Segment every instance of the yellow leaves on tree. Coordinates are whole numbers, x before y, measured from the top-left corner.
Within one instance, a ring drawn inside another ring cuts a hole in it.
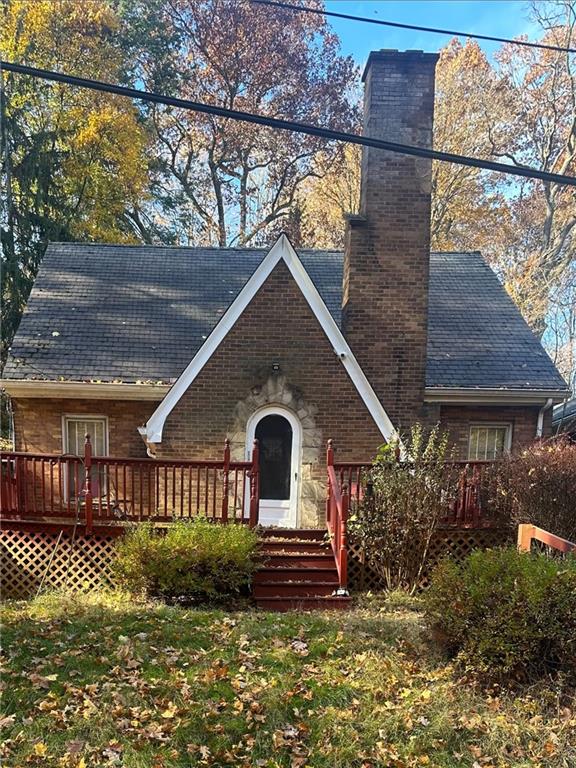
[[[77,201],[77,215],[71,222],[71,229],[74,237],[111,242],[134,241],[135,237],[119,225],[127,207],[144,197],[146,178],[146,167],[143,157],[145,141],[142,131],[136,122],[136,115],[119,100],[111,104],[109,98],[102,98],[86,113],[81,106],[71,110],[70,118],[75,127],[70,136],[70,151],[64,159],[61,168],[67,195]]]
[[[344,216],[349,213],[357,213],[359,204],[361,148],[355,145],[346,145],[341,152],[334,158],[321,157],[315,164],[315,174],[306,180],[299,195],[299,205],[302,210],[299,239],[306,244],[311,244],[319,248],[343,248],[345,227]]]
[[[134,105],[127,99],[74,88],[63,84],[50,84],[20,75],[12,74],[6,78],[6,132],[11,158],[11,193],[20,223],[26,218],[39,220],[49,240],[55,231],[63,239],[96,239],[112,241],[135,240],[123,220],[125,210],[134,201],[144,196],[146,186],[145,137]],[[123,62],[113,36],[119,28],[119,21],[110,4],[73,0],[12,0],[7,4],[0,36],[0,50],[4,59],[114,82],[120,79]],[[24,239],[25,234],[16,232],[15,240]]]
[[[126,99],[45,81],[14,73],[3,73],[5,98],[0,102],[0,124],[2,128],[3,187],[6,191],[6,215],[2,224],[2,359],[7,350],[48,241],[93,240],[113,242],[136,241],[130,211],[147,196],[146,135],[134,105]],[[3,5],[3,22],[0,28],[0,53],[3,59],[34,66],[114,82],[120,81],[125,65],[116,37],[120,22],[109,3],[86,0],[7,0]]]
[[[464,46],[454,39],[441,53],[436,72],[436,96],[434,122],[434,146],[443,151],[478,157],[490,157],[490,122],[500,110],[496,74],[477,43],[468,41]],[[507,211],[505,199],[501,191],[491,186],[491,179],[477,168],[434,161],[432,179],[431,245],[434,250],[492,250],[495,236],[507,225]]]

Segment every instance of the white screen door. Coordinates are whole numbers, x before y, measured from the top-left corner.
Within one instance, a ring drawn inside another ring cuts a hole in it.
[[[272,408],[267,408],[257,413],[251,420],[248,431],[248,445],[251,446],[254,438],[259,442],[259,488],[260,492],[259,523],[264,526],[296,527],[300,461],[300,426],[296,418],[290,412]]]

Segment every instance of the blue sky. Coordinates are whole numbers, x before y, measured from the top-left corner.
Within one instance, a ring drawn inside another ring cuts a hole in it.
[[[535,39],[538,27],[528,20],[529,6],[525,0],[326,0],[327,10],[392,21],[434,27],[439,27],[502,37],[514,37],[525,34],[531,39]],[[449,41],[450,36],[445,36],[406,30],[400,30],[346,20],[330,18],[329,22],[340,38],[343,53],[352,55],[359,65],[363,65],[370,51],[382,48],[419,49],[427,51],[437,51]],[[482,48],[490,55],[500,44],[478,41]]]

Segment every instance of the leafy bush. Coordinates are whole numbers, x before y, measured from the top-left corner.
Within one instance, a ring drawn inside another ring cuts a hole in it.
[[[476,551],[461,564],[446,559],[433,571],[432,584],[425,597],[428,617],[437,637],[448,651],[457,655],[460,661],[476,672],[497,678],[522,677],[555,669],[561,669],[576,675],[576,559],[571,557],[562,562],[552,560],[541,554],[534,555],[522,554],[510,547],[497,550]]]
[[[413,593],[418,586],[427,561],[431,540],[439,520],[449,509],[448,489],[451,483],[450,475],[451,469],[444,464],[449,457],[447,436],[435,428],[426,434],[421,426],[414,426],[404,445],[403,461],[397,459],[398,445],[392,443],[382,446],[372,468],[368,474],[363,499],[350,517],[349,529],[352,539],[360,543],[371,568],[377,572],[387,590],[403,589]]]
[[[495,490],[495,506],[501,511],[506,511],[513,525],[521,523],[531,523],[571,541],[576,541],[576,515],[574,511],[576,495],[576,445],[565,440],[554,439],[533,444],[519,455],[506,456],[487,470],[493,475],[492,486]]]
[[[247,587],[253,573],[257,568],[257,535],[253,530],[241,525],[223,525],[211,522],[204,518],[198,518],[191,521],[178,521],[164,533],[149,524],[138,525],[118,542],[114,568],[119,585],[133,593],[141,593],[169,598],[185,598],[204,601],[232,595]]]

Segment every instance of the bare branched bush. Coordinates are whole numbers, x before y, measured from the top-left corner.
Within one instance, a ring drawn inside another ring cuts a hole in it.
[[[564,439],[553,439],[532,444],[518,455],[505,456],[491,467],[491,486],[495,495],[492,503],[500,513],[505,513],[514,527],[521,523],[531,523],[571,541],[576,541],[576,445]]]
[[[350,518],[349,527],[351,537],[360,544],[370,565],[379,575],[386,590],[402,589],[412,593],[416,590],[427,563],[431,540],[442,516],[446,514],[449,498],[448,489],[457,482],[453,465],[445,463],[450,460],[447,435],[439,431],[437,427],[426,433],[421,426],[414,426],[403,446],[402,460],[397,460],[398,444],[392,443],[382,446],[367,477],[362,498]]]

